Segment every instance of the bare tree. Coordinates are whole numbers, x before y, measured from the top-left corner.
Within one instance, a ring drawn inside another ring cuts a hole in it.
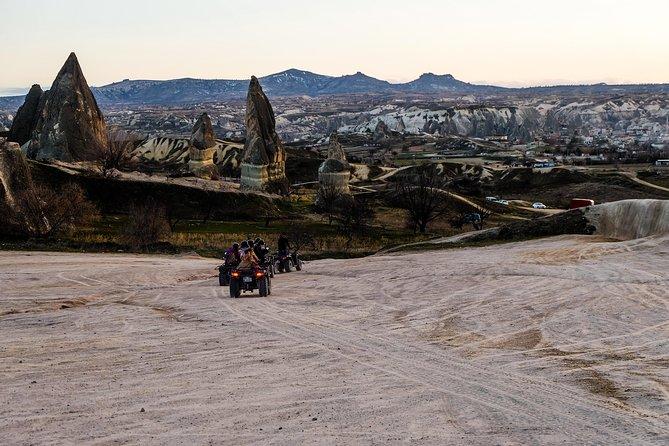
[[[50,232],[45,235],[69,233],[82,226],[89,224],[93,221],[98,218],[99,214],[97,209],[87,198],[82,188],[76,184],[72,183],[67,183],[56,192],[51,188],[40,186],[37,193],[41,198],[44,214],[50,226]]]
[[[455,200],[453,200],[454,204],[454,216],[449,220],[449,224],[456,229],[462,229],[465,224],[472,224],[473,228],[477,230],[483,229],[486,221],[492,214],[492,212],[485,204],[474,207],[470,204]]]
[[[363,234],[371,227],[371,223],[375,216],[375,211],[371,199],[365,196],[349,196],[340,200],[336,210],[336,219],[340,232],[347,234],[349,244],[354,234]]]
[[[99,168],[103,176],[109,176],[113,170],[121,170],[130,167],[132,163],[136,137],[125,131],[116,130],[109,133],[108,138],[109,144],[101,150],[99,154],[98,161]]]
[[[438,175],[428,173],[423,171],[414,176],[410,177],[404,178],[396,183],[395,193],[394,197],[395,204],[407,211],[409,223],[414,232],[426,233],[428,224],[447,213],[449,208],[449,196],[446,190],[448,183]]]
[[[76,229],[92,222],[98,217],[98,210],[87,198],[81,187],[73,183],[68,183],[57,189],[41,185],[34,185],[21,191],[17,196],[14,217],[15,222],[20,224],[14,228],[18,233],[33,237],[47,237],[69,233]]]
[[[294,249],[300,251],[303,247],[308,246],[315,250],[316,238],[313,231],[310,230],[305,226],[301,224],[292,225],[290,229],[286,235],[287,235]]]
[[[163,241],[171,235],[171,231],[165,207],[152,198],[148,198],[145,202],[133,204],[130,210],[128,221],[124,229],[124,234],[127,241],[135,247],[144,247],[158,242]]]
[[[332,224],[336,216],[339,207],[341,206],[342,202],[345,198],[339,187],[332,185],[323,185],[318,190],[314,206],[316,212],[324,216],[328,220],[328,224]]]

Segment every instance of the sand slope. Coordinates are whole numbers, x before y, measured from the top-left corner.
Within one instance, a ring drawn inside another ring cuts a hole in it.
[[[195,257],[149,257],[126,255],[0,253],[0,444],[116,444],[388,444],[666,444],[669,439],[669,342],[669,293],[669,239],[658,237],[618,242],[588,236],[563,236],[548,239],[482,248],[308,263],[304,272],[278,277],[272,298],[229,299],[213,277],[215,262]]]

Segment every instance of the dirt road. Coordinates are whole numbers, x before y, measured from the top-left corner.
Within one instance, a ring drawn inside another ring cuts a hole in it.
[[[0,252],[0,444],[122,443],[161,444],[373,444],[667,444],[669,397],[668,237],[616,242],[582,236],[556,238],[482,248],[349,260],[327,260],[309,263],[303,272],[276,277],[271,298],[230,299],[213,277],[215,262],[195,257],[168,257]]]

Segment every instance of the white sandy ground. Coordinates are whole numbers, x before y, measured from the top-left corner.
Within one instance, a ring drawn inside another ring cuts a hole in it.
[[[305,271],[276,277],[271,298],[230,299],[213,276],[215,261],[196,257],[0,252],[0,444],[396,444],[666,444],[669,440],[669,291],[669,237],[659,237],[620,242],[585,236],[563,236],[524,243],[350,260],[326,260],[307,263]]]

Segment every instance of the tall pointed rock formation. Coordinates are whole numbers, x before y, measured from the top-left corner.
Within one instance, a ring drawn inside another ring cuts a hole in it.
[[[68,161],[95,160],[100,152],[108,143],[107,131],[103,116],[87,83],[75,54],[71,53],[56,77],[51,88],[43,95],[40,108],[38,121],[34,132],[29,151],[30,156],[39,159],[50,158]]]
[[[329,141],[328,154],[327,159],[333,159],[338,160],[344,163],[347,163],[346,155],[342,145],[339,141],[339,137],[337,132],[333,132],[330,136]]]
[[[263,91],[257,78],[253,76],[250,83],[247,99],[246,122],[246,139],[241,167],[241,188],[249,190],[261,190],[271,192],[288,193],[288,182],[285,175],[285,164],[286,156],[285,149],[275,129],[275,116],[271,104]]]
[[[217,174],[217,170],[214,164],[213,157],[216,150],[216,142],[212,124],[210,119],[207,113],[202,113],[196,122],[191,135],[189,149],[189,157],[188,168],[190,172],[200,177],[211,178]]]
[[[326,190],[342,194],[346,194],[350,193],[349,185],[350,175],[350,166],[346,159],[346,155],[338,138],[338,134],[335,132],[330,135],[330,140],[328,150],[328,157],[321,165],[318,171],[319,185],[322,191]]]
[[[25,98],[24,104],[19,107],[11,126],[8,137],[8,141],[17,143],[21,146],[30,140],[38,120],[39,116],[39,107],[41,99],[44,93],[39,85],[35,84],[31,88]]]

